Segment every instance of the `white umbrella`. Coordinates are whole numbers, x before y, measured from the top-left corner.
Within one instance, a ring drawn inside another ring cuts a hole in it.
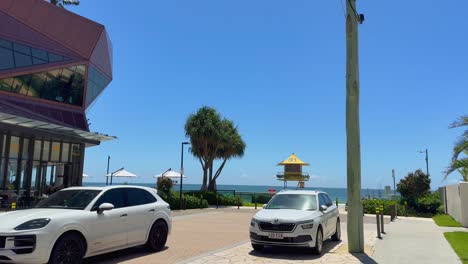
[[[90,178],[90,176],[84,173],[83,172],[83,176],[81,177],[86,178]]]
[[[179,172],[171,170],[165,172],[154,176],[154,178],[159,178],[163,177],[180,179],[181,175]],[[183,177],[184,178],[186,178],[185,174]]]
[[[137,175],[134,174],[123,169],[120,170],[112,174],[112,177],[116,177],[129,178],[137,178]],[[111,174],[108,174],[107,177],[111,177]]]

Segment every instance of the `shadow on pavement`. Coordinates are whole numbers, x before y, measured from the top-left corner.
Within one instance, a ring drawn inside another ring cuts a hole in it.
[[[117,263],[116,260],[117,258],[119,262],[126,261],[145,256],[153,254],[162,252],[169,249],[166,245],[161,251],[157,252],[149,252],[146,248],[142,246],[137,246],[139,247],[135,247],[121,250],[100,255],[94,257],[86,258],[83,263],[85,264],[98,263]]]
[[[360,254],[355,253],[351,253],[354,257],[358,259],[361,263],[368,264],[376,264],[378,263],[366,254],[364,253],[358,253]]]
[[[265,258],[275,259],[294,260],[309,260],[320,259],[321,255],[314,255],[312,252],[312,248],[305,248],[283,247],[270,247],[266,246],[261,252],[257,252],[253,250],[249,253],[250,255]],[[326,240],[323,244],[323,251],[322,255],[328,253],[332,249],[340,243],[339,241]]]

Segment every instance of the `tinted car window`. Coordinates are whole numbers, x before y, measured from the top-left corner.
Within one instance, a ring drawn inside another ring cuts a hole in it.
[[[319,206],[326,205],[327,203],[327,202],[323,194],[321,192],[319,195]]]
[[[64,190],[57,192],[46,199],[41,201],[34,207],[39,208],[51,208],[74,209],[78,209],[82,210],[102,191],[98,190]]]
[[[153,203],[157,201],[157,200],[150,192],[146,191],[145,192],[146,198],[148,203]]]
[[[285,209],[306,210],[317,210],[316,199],[316,195],[296,194],[276,194],[270,201],[266,207],[266,209]]]
[[[128,199],[128,202],[129,206],[134,206],[146,204],[154,202],[148,199],[148,192],[142,189],[134,188],[126,188],[127,195]]]
[[[96,210],[101,204],[106,203],[110,203],[114,205],[114,208],[119,208],[126,207],[126,194],[124,189],[122,188],[118,188],[120,189],[114,189],[106,191],[98,200],[93,207],[93,210]]]
[[[329,196],[327,195],[329,194],[324,194],[325,198],[326,198],[327,206],[332,206],[333,204],[333,203]]]

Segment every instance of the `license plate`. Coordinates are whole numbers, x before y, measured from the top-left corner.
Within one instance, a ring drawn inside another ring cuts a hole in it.
[[[283,234],[281,233],[269,233],[268,236],[270,239],[283,239]]]

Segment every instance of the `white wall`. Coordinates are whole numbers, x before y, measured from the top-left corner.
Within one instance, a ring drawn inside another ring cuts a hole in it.
[[[446,212],[463,225],[463,226],[468,227],[468,182],[464,182],[454,185],[446,186]]]

